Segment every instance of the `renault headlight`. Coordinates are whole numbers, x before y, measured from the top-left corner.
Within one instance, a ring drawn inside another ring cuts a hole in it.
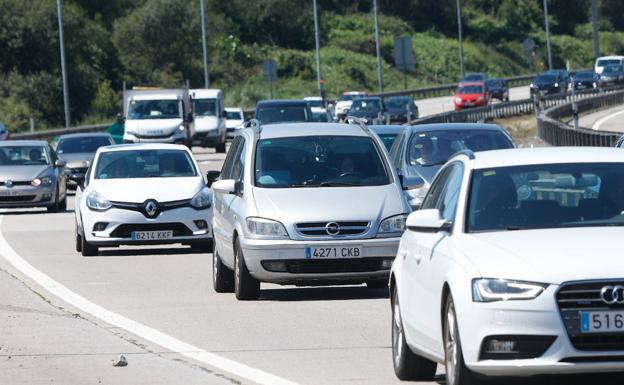
[[[399,235],[405,230],[406,224],[407,214],[400,214],[384,219],[379,226],[378,234],[384,236],[392,235],[396,234]]]
[[[96,191],[93,191],[87,195],[86,202],[86,206],[90,209],[96,211],[103,211],[107,210],[113,206],[110,201]]]
[[[50,177],[48,176],[44,176],[46,177],[37,178],[31,181],[31,185],[35,187],[42,186],[50,186],[52,183],[52,181]]]
[[[191,199],[190,204],[193,208],[200,210],[209,208],[212,206],[213,198],[212,191],[208,188],[204,187]]]
[[[511,280],[482,278],[472,280],[472,294],[474,302],[490,302],[512,300],[529,300],[537,298],[548,286],[548,284]]]
[[[253,238],[267,239],[286,238],[288,237],[286,230],[282,223],[272,220],[263,218],[255,217],[248,217],[246,220],[246,226],[248,234]]]

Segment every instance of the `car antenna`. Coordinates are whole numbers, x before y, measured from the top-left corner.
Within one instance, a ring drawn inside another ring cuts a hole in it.
[[[369,134],[371,133],[366,123],[366,120],[358,117],[352,116],[348,116],[344,119],[347,123],[352,125],[355,124],[359,125],[362,129],[364,131]]]

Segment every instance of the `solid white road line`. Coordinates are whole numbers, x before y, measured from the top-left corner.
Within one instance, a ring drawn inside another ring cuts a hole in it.
[[[600,126],[606,122],[607,121],[621,114],[624,114],[624,109],[620,111],[616,112],[603,117],[597,121],[592,125],[592,129],[597,131],[600,130]]]
[[[85,312],[90,314],[99,319],[136,335],[146,340],[179,354],[259,384],[274,385],[295,385],[295,383],[263,371],[217,355],[179,340],[160,331],[108,310],[96,304],[77,294],[34,267],[19,255],[9,244],[2,233],[1,228],[3,218],[0,214],[0,254],[17,269],[48,291],[62,300]]]

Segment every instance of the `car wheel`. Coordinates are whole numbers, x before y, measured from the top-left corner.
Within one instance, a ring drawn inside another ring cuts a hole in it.
[[[82,237],[79,232],[79,230],[77,224],[75,226],[75,248],[77,252],[82,252]]]
[[[475,385],[480,383],[473,372],[472,372],[465,366],[457,322],[457,318],[452,297],[449,293],[447,299],[445,309],[445,317],[443,334],[445,357],[446,385]]]
[[[392,345],[393,363],[395,374],[400,380],[425,381],[430,381],[434,379],[437,367],[436,363],[413,353],[406,342],[402,322],[398,296],[396,288],[392,292]]]
[[[368,288],[373,289],[378,289],[387,288],[388,286],[388,280],[386,279],[371,279],[366,281],[366,284]]]
[[[98,247],[93,245],[86,241],[86,237],[85,236],[81,236],[81,248],[82,256],[97,256],[99,252],[99,248]]]
[[[218,293],[229,293],[234,292],[234,272],[225,266],[222,261],[215,246],[213,254],[213,284],[214,290]]]
[[[225,153],[226,151],[226,142],[225,139],[222,143],[218,143],[215,148],[216,152],[219,153]]]
[[[47,212],[51,213],[55,213],[59,211],[60,208],[59,201],[58,201],[60,196],[58,188],[58,185],[56,189],[54,203],[46,207]]]
[[[65,196],[62,201],[58,204],[58,210],[61,211],[66,211],[67,209],[67,197]]]
[[[246,266],[243,254],[237,239],[235,247],[235,274],[234,278],[235,286],[235,295],[238,300],[255,300],[259,298],[260,292],[260,282],[251,276]]]

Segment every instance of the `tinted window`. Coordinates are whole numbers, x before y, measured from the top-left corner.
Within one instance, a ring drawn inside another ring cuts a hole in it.
[[[197,175],[194,165],[189,155],[186,151],[174,150],[129,150],[125,151],[109,151],[101,152],[97,164],[95,175],[95,179],[149,178],[156,177],[164,178],[169,177],[192,177]]]
[[[237,111],[227,111],[226,114],[226,119],[235,120],[243,120],[243,117],[241,112]]]
[[[360,111],[375,112],[381,110],[381,101],[378,99],[358,99],[354,100],[350,111]]]
[[[476,170],[472,177],[467,227],[467,231],[487,231],[596,226],[624,226],[624,163],[597,164],[584,163],[580,164],[562,164],[519,166]]]
[[[218,104],[217,99],[194,99],[193,103],[194,107],[194,114],[197,116],[217,116]]]
[[[597,65],[602,67],[603,66],[609,65],[612,64],[620,64],[622,61],[619,59],[600,59],[602,60],[598,60]]]
[[[549,83],[553,83],[557,81],[557,76],[555,75],[540,75],[536,77],[535,81],[538,82]]]
[[[232,167],[232,171],[228,179],[240,180],[244,179],[243,178],[244,166],[245,161],[245,143],[244,139],[241,139],[241,142],[234,157]]]
[[[412,103],[411,99],[407,98],[389,98],[386,104],[388,108],[401,108],[405,109],[412,106],[409,105]]]
[[[134,100],[130,102],[128,115],[127,119],[133,120],[140,119],[168,119],[181,118],[183,113],[181,101],[175,100]]]
[[[449,176],[451,175],[452,167],[447,167],[441,171],[435,179],[424,200],[421,209],[428,209],[439,208],[439,203],[440,203],[447,184],[449,183]]]
[[[482,86],[479,86],[474,85],[470,86],[466,86],[458,88],[457,93],[462,94],[477,94],[484,93],[484,90]]]
[[[264,124],[290,122],[302,122],[311,121],[311,117],[308,114],[307,106],[301,105],[299,106],[267,106],[259,107],[256,113],[256,119],[257,119]]]
[[[425,132],[413,132],[407,151],[407,156],[408,164],[419,166],[428,166],[445,163],[451,156],[457,152],[465,149],[469,149],[475,152],[499,149],[513,148],[513,145],[506,135],[501,132],[493,130],[477,130],[466,129],[462,130],[440,130]]]
[[[307,100],[307,101],[311,108],[312,107],[316,107],[320,108],[323,107],[323,103],[322,100]]]
[[[29,165],[46,165],[51,163],[49,155],[45,147],[44,146],[33,146],[4,146],[0,147],[0,165],[12,166]]]
[[[333,187],[384,185],[390,183],[388,174],[381,156],[373,140],[368,137],[336,136],[308,136],[304,137],[281,138],[260,140],[257,145],[255,161],[255,181],[257,187]]]
[[[439,209],[443,218],[450,221],[454,220],[456,212],[461,186],[463,174],[463,165],[459,163],[450,166],[451,170],[449,173],[448,180],[443,196],[439,203]]]
[[[592,72],[580,72],[574,75],[576,76],[573,76],[577,79],[591,79],[595,78],[595,74]]]
[[[112,144],[110,138],[102,136],[91,136],[87,137],[74,137],[62,139],[59,142],[57,148],[57,154],[83,153],[95,153],[99,147],[110,145]]]

